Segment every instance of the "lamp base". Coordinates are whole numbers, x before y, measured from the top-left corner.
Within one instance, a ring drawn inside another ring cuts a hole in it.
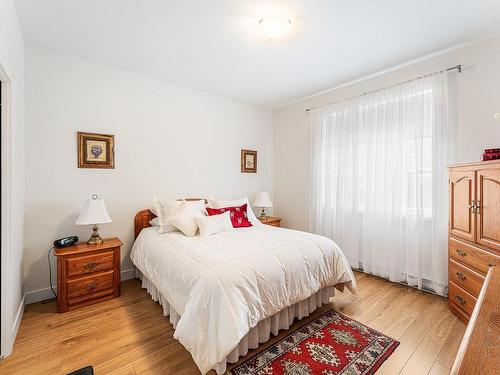
[[[265,209],[263,208],[261,208],[261,213],[259,217],[260,222],[261,221],[263,221],[267,220],[268,217],[267,216],[265,213]]]
[[[88,245],[98,245],[103,243],[103,239],[100,236],[98,232],[98,226],[96,225],[92,227],[93,231],[93,232],[91,236],[87,242]]]

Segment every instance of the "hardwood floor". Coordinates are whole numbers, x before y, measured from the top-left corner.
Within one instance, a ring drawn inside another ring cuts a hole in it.
[[[95,374],[200,374],[187,351],[173,337],[173,329],[161,309],[140,286],[140,281],[130,280],[123,283],[121,297],[95,305],[63,314],[56,314],[56,302],[27,305],[12,355],[0,361],[0,374],[65,374],[87,365],[94,365]],[[347,292],[337,294],[331,305],[337,310],[400,341],[400,345],[379,370],[376,374],[428,374],[433,375],[448,374],[465,330],[465,325],[452,315],[445,299],[401,285],[391,283],[379,278],[356,272],[359,293],[356,297]],[[310,317],[294,324],[292,329],[305,323],[332,306],[328,306],[320,309]],[[261,347],[265,347],[285,335],[286,331]]]

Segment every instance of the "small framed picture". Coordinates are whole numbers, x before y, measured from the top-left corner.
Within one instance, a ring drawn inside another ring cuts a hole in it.
[[[244,173],[256,173],[257,171],[257,151],[249,150],[243,150],[242,148],[241,153],[241,172]]]
[[[78,168],[114,168],[114,137],[113,135],[79,132],[77,133],[78,143]]]

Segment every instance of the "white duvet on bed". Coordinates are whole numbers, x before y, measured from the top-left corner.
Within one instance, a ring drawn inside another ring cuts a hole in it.
[[[354,293],[356,288],[353,273],[343,253],[333,241],[324,237],[308,233],[263,225],[249,227],[205,237],[187,237],[178,231],[159,235],[157,228],[143,229],[132,248],[131,256],[132,262],[156,287],[180,316],[174,335],[188,350],[202,373],[206,373],[227,356],[238,344],[241,338],[261,320],[295,303],[305,299],[324,287],[344,283]]]

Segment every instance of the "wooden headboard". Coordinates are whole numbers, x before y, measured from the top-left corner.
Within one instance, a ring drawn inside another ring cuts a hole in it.
[[[136,240],[139,234],[142,230],[143,229],[151,226],[149,222],[154,218],[157,216],[148,209],[144,209],[146,210],[139,211],[135,216],[134,221],[134,237]]]
[[[134,238],[136,239],[141,231],[143,229],[151,226],[149,222],[157,216],[148,209],[140,210],[135,216],[134,221]],[[187,198],[185,199],[178,199],[180,200],[191,201],[204,200],[205,204],[207,203],[207,200],[202,198]]]

